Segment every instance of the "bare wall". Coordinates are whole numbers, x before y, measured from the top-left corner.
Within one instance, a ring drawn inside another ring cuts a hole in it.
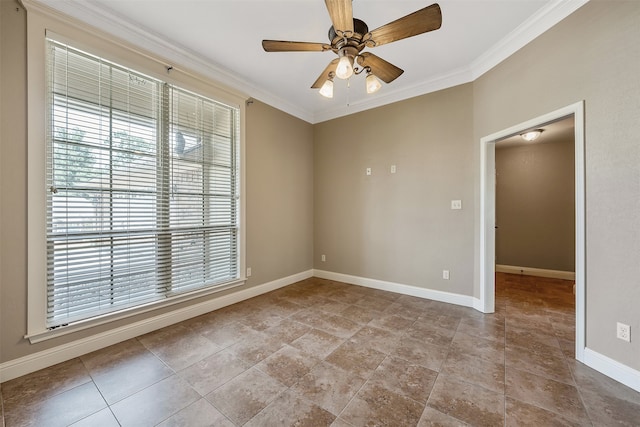
[[[252,276],[249,283],[259,284],[311,269],[313,265],[313,131],[312,125],[258,101],[248,104],[246,112],[247,122],[246,176],[247,182],[247,267],[252,267]]]
[[[246,257],[247,265],[253,267],[252,276],[244,287],[250,287],[310,270],[312,266],[313,152],[313,133],[311,124],[259,103],[248,105],[246,112]],[[1,55],[0,148],[0,285],[0,363],[12,360],[169,311],[164,309],[32,345],[25,339],[27,316],[27,148],[26,13],[18,2],[0,1],[2,24],[0,28]],[[179,305],[174,309],[201,302],[204,298]]]
[[[545,143],[539,140],[525,145],[502,147],[500,143],[496,144],[496,225],[496,264],[562,271],[575,271],[575,208],[574,185],[575,178],[574,155],[574,139],[569,139]]]
[[[636,370],[640,369],[640,339],[628,343],[615,339],[615,321],[621,321],[640,331],[640,285],[640,219],[640,144],[636,143],[640,128],[640,80],[637,73],[640,68],[640,4],[636,1],[592,1],[472,83],[312,126],[258,104],[247,107],[247,168],[265,168],[247,174],[247,264],[256,270],[249,286],[311,268],[310,253],[316,268],[475,296],[479,294],[477,241],[479,234],[479,138],[584,99],[586,108],[587,346]],[[26,71],[24,11],[15,12],[16,2],[2,1],[2,41],[0,159],[0,361],[7,361],[61,343],[60,339],[32,347],[22,337],[26,329]],[[265,165],[260,164],[267,146],[283,150],[281,158],[270,152]],[[302,181],[299,186],[271,189],[269,184],[290,183],[290,179]],[[450,199],[462,199],[462,211],[449,210]],[[281,142],[292,123],[296,138]],[[451,269],[451,281],[441,280],[441,269]],[[302,146],[296,154],[288,152],[297,138]],[[270,196],[294,212],[269,204]],[[397,164],[397,174],[388,173],[389,165]],[[373,176],[364,176],[365,167],[373,168]],[[302,249],[302,254],[291,252],[290,245]],[[301,161],[293,170],[288,169],[293,161]],[[327,262],[320,262],[320,254],[326,254]],[[307,229],[313,223],[313,240]],[[313,144],[313,157],[307,148]]]
[[[601,1],[593,0],[474,82],[474,138],[477,142],[482,137],[582,100],[585,104],[586,256],[586,344],[588,348],[635,369],[640,369],[640,339],[628,343],[615,338],[616,320],[630,325],[632,330],[640,331],[640,287],[637,282],[640,275],[640,168],[640,147],[637,136],[640,132],[640,81],[639,77],[640,63],[640,1]],[[476,158],[480,155],[480,143],[476,146]],[[477,206],[475,218],[480,218]]]
[[[314,132],[315,213],[314,254],[315,268],[339,273],[466,295],[473,295],[473,190],[472,85],[467,84],[315,125]],[[463,210],[450,210],[450,203],[453,199],[462,200]],[[442,280],[443,269],[450,270],[450,280]],[[396,174],[390,172],[390,165],[396,165]],[[369,177],[365,173],[368,166],[373,170]],[[321,261],[321,254],[326,254],[326,262]]]
[[[472,83],[318,124],[314,128],[314,213],[314,266],[318,269],[479,297],[480,138],[580,101],[585,100],[587,295],[586,343],[589,348],[635,369],[640,369],[640,340],[627,343],[615,338],[615,321],[631,325],[632,330],[640,330],[640,289],[638,285],[640,250],[640,146],[636,140],[640,130],[640,78],[640,49],[636,48],[640,35],[640,4],[636,1],[592,1]],[[463,211],[449,211],[450,199],[463,199]],[[441,280],[441,269],[451,269],[451,281]],[[395,176],[388,172],[391,164],[398,165]],[[368,166],[374,171],[370,177],[363,173]]]

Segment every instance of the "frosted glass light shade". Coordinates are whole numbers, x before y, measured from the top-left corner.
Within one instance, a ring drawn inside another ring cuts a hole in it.
[[[319,91],[319,93],[323,96],[327,98],[333,98],[333,81],[329,79],[325,81],[325,82]]]
[[[336,76],[341,79],[347,79],[353,75],[353,61],[351,57],[347,55],[341,57],[335,71]]]
[[[366,90],[368,94],[371,94],[377,92],[382,86],[380,82],[376,76],[370,73],[366,76],[365,84],[366,82]]]

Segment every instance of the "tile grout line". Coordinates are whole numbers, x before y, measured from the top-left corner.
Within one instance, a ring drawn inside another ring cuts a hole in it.
[[[453,336],[448,348],[447,353],[444,358],[439,368],[436,372],[437,374],[428,397],[427,398],[423,412],[429,407],[429,401],[433,392],[436,383],[442,372],[443,365],[445,364],[448,358],[451,351],[451,348],[453,344],[453,340],[458,331],[459,326],[460,328],[461,319],[456,326],[456,329]],[[445,414],[461,422],[465,421],[460,420],[456,417],[447,413]]]
[[[372,370],[370,374],[363,383],[353,395],[349,401],[342,409],[335,419],[337,420],[356,397],[358,394],[365,386],[369,381],[374,372],[377,368],[389,355],[385,354],[385,358],[377,365],[375,369]],[[359,330],[355,332],[340,345],[342,345],[349,341],[352,337],[365,327],[370,323],[370,321],[365,324],[361,326]],[[329,363],[331,362],[326,362]],[[352,423],[347,423],[350,424]]]
[[[385,352],[385,356],[379,364],[371,372],[369,376],[353,395],[351,398],[336,417],[336,420],[340,418],[340,417],[353,401],[357,396],[362,389],[368,384],[371,378],[380,365],[386,360],[391,357],[391,354],[386,354]],[[360,327],[360,331],[365,327],[369,326],[370,321]],[[413,326],[417,321],[419,317],[418,316],[407,329]],[[406,335],[406,330],[401,334],[399,339]],[[353,337],[359,331],[357,331],[350,337]],[[345,342],[349,341],[349,337]],[[350,422],[346,424],[352,425]],[[391,304],[395,302],[394,300]],[[425,406],[426,408],[426,401]],[[424,414],[424,407],[423,412]]]
[[[109,410],[118,424],[122,425],[112,408],[112,406],[117,404],[134,395],[148,389],[175,375],[178,379],[182,380],[182,379],[173,368],[172,368],[153,351],[145,346],[143,342],[138,339],[139,337],[132,338],[149,354],[151,355],[173,373],[166,377],[160,379],[128,395],[123,397],[112,403],[108,403],[102,391],[95,382],[94,376],[92,374],[90,369],[86,365],[81,356],[78,358],[86,370],[96,388],[105,402]],[[168,416],[170,417],[176,414],[175,413]],[[192,388],[190,384],[186,384]],[[95,415],[94,414],[88,415],[90,416]]]
[[[102,391],[95,382],[95,380],[91,372],[86,365],[82,357],[78,357],[79,361],[87,372],[94,386],[102,398],[106,405],[106,408],[101,409],[92,414],[88,415],[88,416],[74,422],[78,422],[96,414],[97,413],[107,408],[108,408],[111,413],[120,426],[121,424],[120,422],[111,408],[111,405],[107,401]]]
[[[503,402],[504,410],[503,423],[504,427],[506,427],[507,419],[507,353],[506,355],[507,349],[507,340],[506,336],[507,332],[507,326],[506,303],[505,305],[505,314],[503,322],[504,322],[504,332],[503,343],[504,349],[503,360],[504,374],[503,382],[504,380],[503,397]],[[494,305],[494,314],[495,312],[495,303]]]
[[[546,374],[534,373],[527,370],[523,370],[524,372],[549,380],[571,386],[574,386],[580,397],[580,401],[590,424],[594,425],[586,409],[586,406],[574,375],[568,364],[568,358],[560,345],[556,330],[553,326],[553,320],[548,310],[542,308],[535,311],[541,310],[544,315],[544,320],[548,322],[552,331],[552,336],[558,345],[557,347],[562,353],[562,360],[569,371],[573,380],[573,385],[552,377]],[[535,404],[525,402],[520,399],[513,398],[514,400],[537,407],[554,414],[562,418],[575,422],[579,422],[581,421],[565,414],[560,413],[554,409],[542,408]],[[505,316],[505,386],[506,384],[506,324],[507,316]],[[515,310],[520,311],[520,308],[515,305],[510,305],[508,298],[505,304],[505,308],[511,307]],[[506,385],[505,387],[505,406],[506,404]],[[515,347],[523,347],[514,344]],[[541,290],[536,287],[536,291]],[[506,406],[505,408],[505,417],[506,415]],[[505,426],[506,424],[506,417],[505,419]]]
[[[281,396],[286,392],[289,391],[294,394],[298,397],[311,404],[317,406],[333,415],[334,414],[309,399],[305,396],[300,394],[293,390],[293,386],[294,386],[299,382],[300,378],[292,385],[288,386],[279,380],[275,378],[273,379],[278,382],[287,388],[281,392],[273,399],[259,411],[250,419],[242,425],[249,423],[253,419],[257,417],[262,413],[267,410],[268,407]],[[359,323],[360,329],[352,334],[349,338],[344,339],[342,343],[337,347],[339,347],[349,341],[351,337],[368,324],[360,325]],[[250,369],[255,367],[258,371],[272,378],[267,372],[265,372],[256,366],[262,361],[255,363],[255,364],[248,369]],[[330,363],[325,361],[325,359],[319,359],[317,363],[308,371],[310,372],[321,363],[325,362],[326,363]],[[330,335],[334,335],[326,331],[310,325],[306,325],[312,328],[326,333]],[[322,311],[325,313],[332,315],[339,315],[339,314]],[[311,305],[304,309],[313,309],[313,304]],[[289,346],[296,349],[298,348],[290,346],[290,343],[285,343],[285,346]],[[336,415],[334,421],[338,419],[339,415]],[[357,394],[357,391],[353,396],[354,398]],[[299,350],[304,352],[304,350],[297,349]],[[367,380],[363,385],[366,384]],[[292,315],[288,317],[294,316]]]
[[[6,427],[5,422],[4,402],[4,397],[2,389],[2,385],[0,382],[0,411],[1,417],[0,421],[2,421],[1,425],[2,427]]]
[[[570,364],[571,356],[564,352],[560,344],[560,339],[558,334],[562,334],[566,335],[567,331],[563,324],[562,327],[557,330],[553,328],[555,341],[559,344],[559,348],[562,352],[562,359],[569,370],[573,384],[569,384],[576,388],[580,400],[579,401],[585,411],[588,422],[593,426],[593,422],[589,413],[586,409],[586,400],[589,396],[583,393],[591,389],[588,387],[580,387],[576,378],[576,371],[572,369]],[[377,369],[384,363],[391,358],[397,357],[404,360],[401,356],[394,356],[394,350],[387,350],[381,362],[374,368],[370,370],[368,375],[363,383],[355,392],[351,398],[335,418],[334,422],[341,416],[358,395],[373,379]],[[507,316],[505,311],[502,321],[498,325],[503,324],[504,329],[503,336],[501,340],[503,344],[504,370],[503,407],[504,414],[503,419],[503,425],[507,425],[507,373],[507,340],[506,336],[507,330]],[[435,377],[433,384],[439,379],[445,378],[439,374],[443,373],[443,368],[452,352],[453,340],[458,332],[460,333],[461,326],[465,321],[465,319],[472,319],[472,317],[461,314],[454,314],[459,319],[447,348],[447,350],[437,371]],[[188,384],[190,388],[194,389],[185,379],[180,376],[181,371],[175,371],[168,365],[155,353],[136,338],[135,339],[146,352],[153,355],[155,359],[159,360],[171,373],[166,377],[159,380],[151,384],[136,392],[137,393],[155,385],[164,380],[173,376],[178,379]],[[423,320],[431,315],[436,316],[441,315],[445,317],[446,313],[435,310],[435,305],[432,311],[431,307],[427,308],[422,308],[418,310],[421,314],[411,321],[411,323],[407,328],[399,328],[398,339],[409,336],[407,331],[417,323],[422,318]],[[521,314],[529,314],[527,306],[521,304],[516,294],[514,294],[511,302],[508,298],[500,302],[500,307],[505,309],[508,307],[514,309],[514,315]],[[286,389],[280,393],[255,415],[254,417],[266,410],[272,403],[288,390],[304,401],[320,407],[306,396],[301,395],[291,388],[300,380],[297,378],[295,383],[291,386],[286,387]],[[562,412],[558,409],[549,409],[542,407],[535,403],[524,400],[513,398],[514,401],[517,401],[540,408],[567,420],[576,421],[574,417]],[[96,388],[109,409],[115,420],[117,420],[110,404],[106,403],[105,397],[102,391],[97,385],[94,377],[87,367],[86,363],[80,356],[78,358],[88,375],[95,388]],[[353,333],[349,338],[340,338],[342,341],[340,345],[350,341],[355,334],[367,327],[378,328],[370,323],[374,320],[370,320],[363,324],[359,322],[352,322],[358,325],[358,330]],[[545,319],[549,322],[553,323],[554,319],[560,322],[564,320],[551,312],[545,311]],[[219,348],[215,353],[206,356],[184,368],[186,369],[215,354],[228,350],[229,346]],[[423,406],[422,413],[429,407],[428,402],[433,396],[433,386],[432,386]],[[0,409],[4,410],[4,396],[5,392],[4,387],[0,386]],[[292,318],[298,312],[304,310],[313,308],[313,304],[302,308],[295,313],[291,313],[280,321]],[[246,364],[250,365],[245,371],[254,367],[258,371],[270,376],[269,374],[256,367],[260,362],[256,363],[250,362]],[[540,376],[544,378],[558,382],[564,383],[564,381],[560,381],[554,378],[549,377],[544,374],[539,374],[531,373],[534,375]],[[185,409],[192,406],[193,402],[168,416],[165,420]],[[214,404],[210,402],[203,396],[198,393],[199,399],[203,399],[214,408],[218,409]],[[338,313],[323,311],[326,315],[333,315],[343,317],[342,312]],[[236,376],[219,385],[216,389],[223,386],[238,376]],[[203,337],[209,341],[214,342],[195,330],[198,336]],[[135,393],[123,398],[113,403],[115,404],[135,394]],[[320,359],[309,371],[325,360]],[[89,381],[88,381],[68,390],[72,390],[79,386],[86,385]],[[219,411],[224,417],[234,424],[222,411]],[[102,411],[102,409],[92,414],[88,415],[85,419]],[[292,343],[284,341],[283,347]],[[377,314],[382,314],[387,313],[385,309]],[[391,304],[399,300],[396,299],[388,302]],[[315,327],[298,322],[313,329]],[[421,365],[420,363],[408,362],[414,365]],[[416,402],[412,397],[404,396]],[[469,382],[468,384],[476,385],[475,383]],[[3,423],[7,423],[6,422],[3,415]],[[518,317],[511,319],[517,321]],[[333,334],[325,330],[325,333]],[[368,344],[361,344],[367,347]],[[407,321],[412,319],[405,318]],[[274,378],[278,383],[280,381]],[[431,319],[435,322],[438,320]],[[457,418],[447,414],[453,418]],[[423,419],[421,415],[419,419]],[[515,413],[517,417],[517,410]],[[380,310],[374,310],[377,312]],[[385,330],[385,328],[379,328]]]
[[[576,390],[580,399],[580,402],[592,427],[594,424],[589,411],[588,406],[585,401],[583,396],[581,388],[578,384],[573,369],[570,368],[568,360],[566,355],[563,350],[564,359],[572,378],[575,385]],[[560,344],[556,334],[554,329],[554,335],[558,341],[558,344]],[[564,416],[562,417],[569,418]]]

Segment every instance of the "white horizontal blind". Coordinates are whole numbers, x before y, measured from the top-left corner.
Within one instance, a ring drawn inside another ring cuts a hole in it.
[[[172,231],[172,244],[166,249],[171,252],[172,276],[170,283],[172,291],[177,292],[197,287],[202,283],[228,280],[237,271],[236,258],[237,239],[236,216],[236,177],[234,165],[236,154],[233,142],[236,131],[233,112],[230,108],[177,88],[171,88],[171,134],[173,142],[171,153],[171,195],[168,206],[164,206],[161,215],[168,215],[169,227]]]
[[[238,278],[237,168],[239,131],[239,110],[186,91],[48,39],[48,96],[49,118],[47,137],[47,327],[53,327],[168,298],[185,292],[223,284]]]

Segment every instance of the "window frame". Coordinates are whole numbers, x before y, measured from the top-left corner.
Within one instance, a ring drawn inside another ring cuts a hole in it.
[[[51,16],[34,11],[28,14],[27,36],[28,126],[27,153],[28,253],[27,333],[24,337],[34,343],[93,327],[110,323],[141,315],[148,317],[174,309],[178,310],[193,304],[215,298],[214,294],[245,284],[245,168],[245,105],[246,97],[207,78],[168,64],[152,55],[72,21],[55,19]],[[237,212],[237,254],[238,278],[222,285],[185,292],[179,295],[74,322],[62,327],[47,328],[47,263],[46,202],[47,198],[46,177],[46,139],[47,91],[47,37],[158,79],[182,89],[239,109],[238,179]]]

